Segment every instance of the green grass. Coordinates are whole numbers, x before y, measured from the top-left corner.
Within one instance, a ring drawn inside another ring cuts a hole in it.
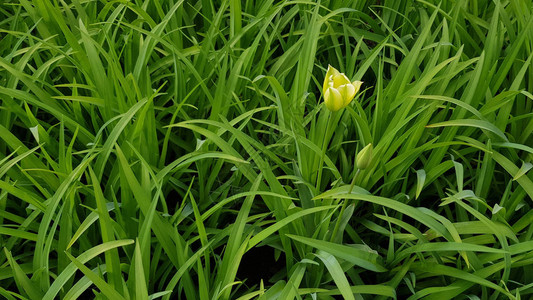
[[[223,299],[529,299],[533,293],[533,175],[529,172],[533,164],[533,6],[529,0],[319,1],[188,1],[0,0],[0,247],[0,296],[6,299]],[[364,80],[362,90],[348,107],[333,113],[326,110],[321,92],[328,63],[353,80]],[[367,169],[357,170],[356,154],[369,143],[373,143],[373,157]]]

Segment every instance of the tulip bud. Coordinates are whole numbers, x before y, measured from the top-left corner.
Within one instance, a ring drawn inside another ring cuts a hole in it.
[[[357,155],[356,160],[356,164],[358,169],[363,170],[367,168],[370,164],[372,160],[373,156],[373,147],[371,143],[370,143],[361,150],[360,151]]]
[[[326,107],[331,111],[337,111],[349,105],[359,90],[362,84],[361,81],[350,82],[344,73],[341,73],[330,65],[329,64],[323,86],[323,94]]]

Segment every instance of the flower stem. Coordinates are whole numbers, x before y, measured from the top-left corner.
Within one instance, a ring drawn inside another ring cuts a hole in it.
[[[329,134],[330,123],[332,122],[333,118],[332,114],[328,112],[328,119],[325,132],[324,139],[323,138],[322,152],[320,157],[320,161],[318,167],[318,172],[316,184],[316,190],[317,194],[320,193],[321,180],[322,176],[323,166],[326,152],[330,137]]]
[[[339,229],[342,218],[342,217],[347,206],[348,200],[349,199],[345,199],[342,206],[338,217],[330,240],[331,240],[333,243]],[[358,176],[360,172],[360,168],[359,170],[358,168],[351,182],[349,189],[348,194],[352,194],[351,193],[355,184],[355,181]]]
[[[353,178],[350,184],[350,186],[348,194],[352,194],[351,193],[355,184],[356,179],[358,176],[360,172],[360,169],[357,169],[356,173]]]

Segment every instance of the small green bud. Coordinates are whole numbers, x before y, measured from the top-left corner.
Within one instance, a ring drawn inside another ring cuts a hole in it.
[[[367,168],[370,164],[372,160],[373,156],[373,148],[372,143],[370,143],[362,149],[357,155],[356,160],[356,164],[358,169],[363,170]]]

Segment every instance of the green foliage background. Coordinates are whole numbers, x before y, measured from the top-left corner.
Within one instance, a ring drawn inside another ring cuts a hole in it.
[[[533,6],[530,0],[320,1],[174,1],[21,0],[0,2],[0,247],[0,294],[7,299],[226,299],[527,299],[533,291],[533,185],[531,173],[533,148]],[[333,114],[324,109],[321,87],[328,63],[355,80],[365,81],[362,90],[349,107]],[[368,169],[357,171],[355,159],[357,151],[372,142],[373,158]]]

